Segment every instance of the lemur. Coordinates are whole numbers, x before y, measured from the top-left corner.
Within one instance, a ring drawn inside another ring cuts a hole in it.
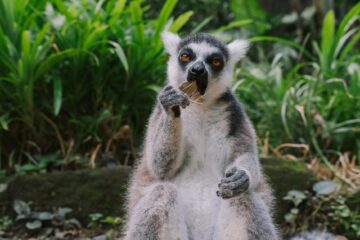
[[[167,84],[158,94],[156,105],[149,119],[142,156],[133,174],[129,189],[127,210],[128,214],[128,221],[125,233],[125,240],[263,240],[278,240],[279,236],[272,219],[272,192],[262,172],[257,153],[256,138],[254,129],[243,108],[230,89],[234,66],[246,53],[249,45],[245,40],[236,40],[227,45],[212,36],[205,34],[191,35],[182,39],[176,34],[165,32],[162,36],[165,47],[170,56],[168,61]],[[199,91],[204,97],[203,105],[190,102],[189,97],[179,90],[179,86],[186,81],[196,81]]]

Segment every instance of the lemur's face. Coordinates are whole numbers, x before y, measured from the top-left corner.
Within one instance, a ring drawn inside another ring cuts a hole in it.
[[[228,60],[228,51],[225,45],[219,42],[214,42],[216,43],[205,41],[197,42],[191,41],[187,41],[180,44],[178,52],[178,62],[180,74],[183,75],[185,79],[181,79],[179,80],[195,81],[199,90],[200,94],[204,95],[206,90],[209,83],[211,84],[212,81],[217,81]]]
[[[210,87],[216,83],[219,83],[225,85],[229,85],[232,75],[232,70],[233,66],[244,54],[248,45],[245,41],[235,41],[227,45],[209,35],[201,34],[194,35],[181,39],[177,35],[170,33],[164,33],[163,36],[165,47],[170,55],[170,59],[168,65],[168,79],[172,85],[178,86],[187,81],[195,81],[199,90],[200,94],[204,95]]]

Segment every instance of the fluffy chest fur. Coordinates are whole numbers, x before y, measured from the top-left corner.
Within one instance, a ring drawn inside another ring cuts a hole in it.
[[[189,233],[193,239],[212,239],[214,228],[218,213],[218,207],[221,199],[216,196],[217,186],[223,175],[225,165],[230,161],[229,156],[229,147],[226,140],[229,126],[227,113],[224,106],[217,106],[206,108],[192,104],[182,112],[182,122],[185,153],[184,156],[184,162],[180,172],[173,180],[174,184],[177,185],[180,198],[185,210],[185,216]]]
[[[229,148],[227,142],[228,137],[227,136],[229,125],[228,118],[228,114],[226,111],[225,106],[219,106],[205,107],[193,104],[182,112],[182,130],[184,142],[184,148],[185,150],[183,171],[198,172],[205,171],[207,175],[212,174],[217,177],[220,177],[224,169],[224,165],[228,163],[229,153]]]

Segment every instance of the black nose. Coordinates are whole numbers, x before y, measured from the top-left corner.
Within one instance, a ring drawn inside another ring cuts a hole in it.
[[[202,75],[204,74],[206,70],[205,71],[205,66],[202,62],[198,62],[196,63],[190,68],[190,72],[195,75]]]

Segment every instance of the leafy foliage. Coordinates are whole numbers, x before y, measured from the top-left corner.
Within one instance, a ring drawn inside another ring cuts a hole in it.
[[[262,140],[268,135],[272,147],[285,143],[305,144],[310,147],[310,154],[300,155],[295,147],[291,152],[295,157],[314,158],[315,154],[321,161],[334,170],[333,163],[346,152],[360,159],[358,152],[359,140],[360,109],[358,92],[360,80],[359,50],[353,47],[359,42],[357,23],[360,15],[360,4],[356,4],[344,18],[336,29],[334,13],[330,11],[325,17],[323,25],[322,36],[320,40],[312,39],[311,45],[306,42],[300,44],[294,41],[275,37],[256,37],[251,39],[252,42],[270,41],[275,42],[269,55],[274,59],[269,62],[263,50],[258,48],[260,63],[245,61],[238,73],[240,80],[235,83],[234,88],[246,104],[248,111],[257,124],[257,128]],[[351,185],[351,183],[334,171],[340,178]]]
[[[138,135],[142,130],[146,119],[152,107],[152,103],[160,84],[164,82],[166,58],[162,48],[160,34],[165,28],[175,32],[180,30],[193,14],[190,10],[174,19],[171,15],[178,1],[174,0],[166,0],[157,19],[144,19],[143,15],[147,8],[139,1],[114,0],[110,1],[61,1],[55,0],[51,1],[5,0],[0,2],[0,78],[0,161],[8,168],[13,168],[17,164],[31,160],[28,156],[52,152],[59,148],[63,157],[70,152],[86,152],[112,138],[123,124],[128,123]],[[48,139],[57,139],[57,141],[48,141]]]
[[[350,239],[356,239],[360,237],[359,226],[360,220],[360,216],[358,212],[350,210],[346,203],[345,196],[337,192],[337,185],[335,182],[327,181],[323,181],[314,184],[313,188],[314,192],[294,190],[288,192],[288,193],[283,199],[290,202],[292,207],[288,213],[284,216],[285,222],[285,228],[289,232],[311,230],[315,227],[319,229],[325,229],[331,232],[342,232]]]
[[[40,236],[44,237],[48,237],[54,234],[56,229],[67,229],[80,228],[81,226],[80,222],[74,218],[68,218],[68,215],[73,211],[69,208],[58,208],[55,212],[51,212],[43,211],[42,212],[32,211],[30,204],[20,200],[15,200],[13,204],[13,208],[17,215],[16,220],[18,223],[23,224],[26,229],[31,232],[39,232]],[[21,237],[21,234],[26,234],[26,232],[19,231],[19,237]]]

